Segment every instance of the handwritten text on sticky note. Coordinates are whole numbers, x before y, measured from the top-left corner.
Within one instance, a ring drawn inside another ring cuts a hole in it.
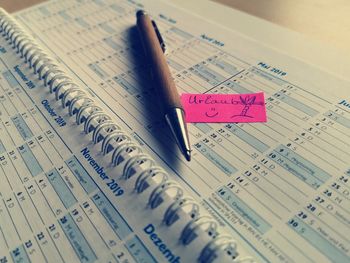
[[[248,94],[192,94],[186,93],[181,95],[181,101],[186,113],[186,122],[209,122],[213,123],[224,122],[266,122],[266,113],[264,97],[264,92]]]

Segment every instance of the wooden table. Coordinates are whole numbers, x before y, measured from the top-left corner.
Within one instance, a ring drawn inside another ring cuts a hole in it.
[[[212,0],[226,5],[248,13],[301,33],[326,43],[329,45],[339,49],[349,51],[350,45],[350,0]],[[40,2],[45,0],[0,0],[0,5],[9,12],[13,12]]]

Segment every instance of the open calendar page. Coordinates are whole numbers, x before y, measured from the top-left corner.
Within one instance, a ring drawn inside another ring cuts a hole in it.
[[[240,245],[236,245],[232,237],[224,236],[216,221],[175,182],[170,180],[166,172],[154,163],[153,159],[143,152],[141,145],[131,139],[132,130],[116,116],[104,109],[81,87],[22,29],[7,12],[0,8],[0,168],[0,262],[124,262],[215,262],[252,262]]]
[[[349,83],[307,64],[281,54],[259,43],[178,9],[162,1],[99,1],[65,0],[48,2],[16,14],[16,19],[75,76],[77,80],[119,120],[132,135],[170,175],[203,204],[225,229],[259,261],[274,262],[348,262],[350,254],[350,133],[350,112]],[[91,158],[99,158],[98,148],[87,144],[87,139],[60,138],[54,129],[63,129],[60,122],[52,123],[45,110],[50,113],[50,100],[42,103],[43,107],[27,106],[34,104],[27,98],[22,100],[23,92],[15,87],[14,91],[9,93],[5,90],[1,98],[2,128],[6,133],[1,139],[3,152],[8,151],[1,158],[12,165],[1,164],[2,170],[11,169],[18,176],[8,177],[1,187],[12,194],[2,197],[0,220],[12,221],[6,229],[1,229],[0,250],[21,239],[22,233],[34,232],[36,222],[48,222],[54,213],[66,211],[64,205],[69,206],[77,201],[77,196],[85,192],[96,191],[92,199],[79,206],[61,221],[59,226],[54,225],[47,242],[56,248],[56,258],[66,259],[77,255],[73,253],[59,254],[61,242],[53,242],[55,231],[70,231],[64,224],[81,228],[75,235],[83,235],[87,240],[83,252],[104,251],[102,247],[111,245],[105,240],[115,240],[114,231],[94,229],[94,216],[90,216],[90,208],[105,214],[108,202],[108,187],[96,189],[94,184],[76,188],[77,194],[70,193],[62,182],[65,172],[84,171],[83,166],[89,166],[82,149],[88,147]],[[157,110],[151,84],[148,80],[149,72],[140,55],[141,51],[135,26],[135,10],[145,8],[156,20],[167,45],[167,59],[179,91],[197,93],[240,93],[265,92],[268,121],[262,124],[190,124],[189,128],[193,151],[193,160],[189,163],[183,160]],[[29,171],[33,176],[52,163],[57,167],[18,193],[10,191],[26,180],[20,171]],[[148,252],[135,234],[127,251],[118,253],[131,254],[135,245],[145,256]],[[12,213],[37,209],[36,218],[11,217]],[[35,207],[31,204],[22,204],[21,198],[31,196],[32,191],[36,191]],[[3,68],[3,81],[17,85],[7,70]],[[119,238],[130,235],[128,224],[125,220]],[[89,246],[90,240],[99,240],[101,250],[92,250]],[[85,217],[90,222],[80,226],[73,215]],[[61,197],[63,204],[59,207],[52,207],[50,202]],[[17,221],[27,221],[27,229],[16,229]],[[34,138],[26,122],[40,133]],[[15,164],[22,157],[28,168]],[[20,78],[20,70],[12,68],[13,76]],[[73,156],[71,147],[75,147],[77,157]],[[18,142],[29,139],[25,144],[18,146]],[[14,105],[23,111],[16,114]],[[18,247],[19,254],[25,247]],[[33,155],[40,156],[34,162]],[[14,144],[18,149],[11,152]],[[134,223],[144,219],[136,218]],[[41,245],[37,241],[36,250]]]
[[[4,38],[0,37],[0,135],[0,262],[145,262],[156,262],[157,257],[163,258],[155,249],[144,244],[147,240],[141,240],[143,228],[154,222],[150,214],[146,215],[144,220],[139,221],[134,213],[135,207],[147,207],[135,195],[126,195],[132,191],[121,185],[111,176],[113,169],[101,155],[92,157],[88,149],[93,147],[90,137],[80,130],[72,119],[37,78]],[[163,218],[155,211],[151,211],[156,217]],[[174,251],[172,257],[176,259]]]

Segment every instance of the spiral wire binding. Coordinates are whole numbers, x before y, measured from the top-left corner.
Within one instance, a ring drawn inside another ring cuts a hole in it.
[[[61,100],[63,109],[67,107],[70,116],[76,115],[76,125],[84,124],[84,130],[86,134],[93,133],[92,141],[96,144],[102,141],[101,151],[105,155],[113,151],[111,161],[115,167],[125,161],[122,176],[126,181],[134,175],[138,174],[134,188],[136,193],[140,194],[150,186],[155,186],[149,197],[148,204],[151,209],[155,209],[164,201],[166,196],[172,200],[165,212],[163,220],[166,225],[170,226],[178,219],[187,214],[189,221],[183,229],[179,239],[183,245],[189,245],[196,237],[205,233],[209,236],[210,240],[201,252],[198,261],[208,263],[212,262],[217,259],[219,253],[225,253],[220,259],[232,259],[232,263],[254,262],[250,257],[237,259],[238,254],[235,241],[228,237],[219,235],[217,231],[217,223],[212,217],[205,215],[200,215],[198,203],[188,196],[183,196],[183,189],[175,181],[169,180],[166,172],[160,167],[156,165],[153,159],[142,151],[141,147],[134,142],[129,135],[122,131],[120,127],[112,121],[111,117],[105,113],[103,109],[96,104],[68,75],[36,43],[34,39],[28,35],[6,11],[0,8],[0,32],[29,66],[38,77],[55,97],[57,101]]]

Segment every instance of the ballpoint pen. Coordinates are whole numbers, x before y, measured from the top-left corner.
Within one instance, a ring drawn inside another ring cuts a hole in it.
[[[137,19],[137,25],[143,47],[145,51],[146,57],[151,65],[154,85],[159,100],[161,105],[162,111],[176,141],[182,153],[189,162],[191,158],[191,151],[186,124],[185,122],[184,111],[180,101],[180,97],[177,91],[164,55],[165,46],[163,40],[155,22],[151,20],[145,11],[140,10],[136,13]]]

